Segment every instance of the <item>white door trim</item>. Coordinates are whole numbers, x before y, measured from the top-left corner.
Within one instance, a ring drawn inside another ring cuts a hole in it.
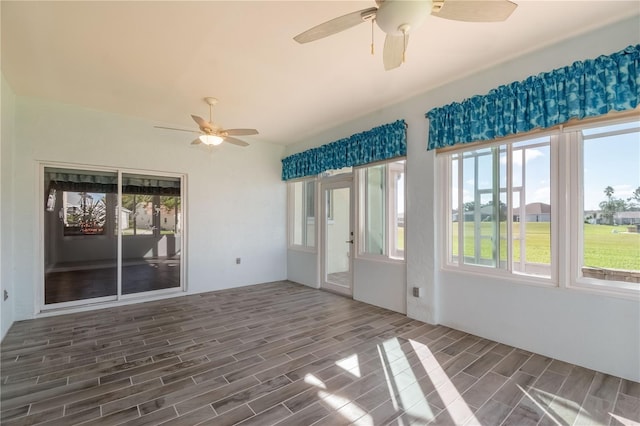
[[[355,251],[355,240],[354,188],[352,175],[347,175],[339,178],[326,181],[320,183],[321,192],[320,215],[321,228],[320,249],[320,288],[351,297],[353,294],[353,262]],[[327,252],[328,248],[327,237],[329,222],[327,208],[327,190],[349,188],[349,231],[344,235],[345,241],[350,240],[354,242],[346,245],[349,247],[348,258],[348,270],[346,283],[331,282],[327,280],[327,263],[328,259]]]

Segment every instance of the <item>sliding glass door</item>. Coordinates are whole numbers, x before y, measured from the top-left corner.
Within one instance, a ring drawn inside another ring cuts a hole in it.
[[[181,213],[180,179],[145,175],[123,173],[122,208],[122,293],[126,294],[180,287],[180,251],[182,214]]]
[[[167,176],[72,168],[44,167],[44,213],[43,217],[44,245],[44,283],[43,306],[48,307],[61,307],[115,300],[134,294],[149,292],[158,292],[182,288],[181,270],[183,217],[182,212],[182,177]]]

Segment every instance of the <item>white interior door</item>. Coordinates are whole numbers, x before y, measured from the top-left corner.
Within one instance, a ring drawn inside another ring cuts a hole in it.
[[[323,183],[321,195],[322,215],[322,234],[321,285],[324,289],[351,296],[353,276],[352,270],[354,241],[352,186],[352,179]]]

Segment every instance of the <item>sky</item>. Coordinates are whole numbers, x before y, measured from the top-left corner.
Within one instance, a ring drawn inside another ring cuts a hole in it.
[[[640,129],[640,121],[625,124],[585,130],[584,153],[584,210],[600,210],[599,203],[606,200],[604,190],[608,185],[614,189],[614,197],[627,200],[636,188],[640,187],[640,131],[612,136],[608,136],[604,133],[634,126]],[[523,162],[522,156],[514,155],[514,175],[519,176],[524,163],[526,184],[525,204],[539,202],[550,204],[550,181],[549,176],[550,152],[548,147],[528,148]],[[466,159],[464,172],[463,202],[473,201],[473,168],[469,165],[473,162]],[[480,171],[479,176],[480,188],[491,188],[490,157],[486,156],[480,159]],[[504,165],[507,159],[503,157],[501,161],[501,186],[506,186],[504,175]],[[514,177],[513,186],[521,185],[519,179]],[[491,198],[491,194],[487,194],[481,203]],[[543,141],[549,138],[531,139],[531,141]],[[514,199],[514,208],[519,205],[518,200]],[[452,202],[455,207],[457,201],[455,196]]]
[[[626,199],[630,197],[634,190],[640,186],[640,132],[594,139],[584,140],[584,186],[585,210],[599,210],[598,204],[607,199],[604,190],[608,185],[614,189],[613,197]]]

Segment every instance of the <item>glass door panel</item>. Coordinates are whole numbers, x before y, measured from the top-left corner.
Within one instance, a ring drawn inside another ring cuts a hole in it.
[[[352,294],[352,251],[354,239],[352,229],[351,196],[351,182],[346,183],[334,183],[323,191],[324,220],[323,277],[323,288],[350,295]]]
[[[117,294],[117,216],[117,173],[70,169],[51,168],[47,167],[44,171],[45,204],[44,211],[44,305],[98,298],[114,298]]]
[[[181,220],[182,216],[181,209],[180,178],[176,178],[122,173],[122,230],[122,294],[128,294],[179,287],[181,286],[180,275]]]

